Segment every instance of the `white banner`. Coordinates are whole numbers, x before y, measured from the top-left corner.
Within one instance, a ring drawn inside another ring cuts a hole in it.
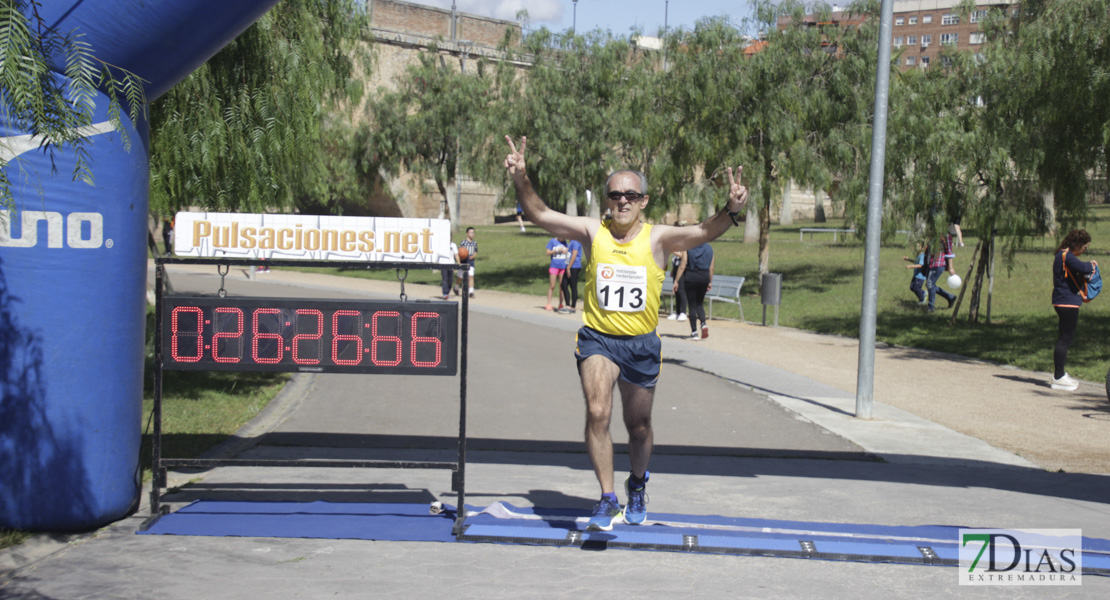
[[[177,256],[316,260],[432,263],[455,263],[450,249],[450,221],[443,219],[425,219],[323,216],[275,214],[215,213],[178,212],[174,225],[174,252]]]

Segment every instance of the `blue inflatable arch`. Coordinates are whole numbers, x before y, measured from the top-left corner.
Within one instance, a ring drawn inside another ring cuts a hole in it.
[[[62,150],[55,171],[33,137],[0,119],[4,159],[20,158],[6,167],[17,205],[15,214],[0,213],[0,527],[46,531],[73,531],[93,528],[128,515],[140,502],[140,461],[149,168],[149,131],[146,122],[124,122],[132,144],[129,152],[109,123],[106,96],[99,95],[88,145],[95,185],[70,181],[74,166]],[[142,77],[148,101],[156,99],[226,45],[275,4],[278,0],[198,0],[176,1],[121,0],[50,0],[38,8],[47,25],[58,31],[83,34],[97,58]],[[51,65],[57,78],[64,79],[64,56]]]

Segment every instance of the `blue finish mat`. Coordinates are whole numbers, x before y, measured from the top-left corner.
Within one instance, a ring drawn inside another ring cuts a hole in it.
[[[202,499],[164,516],[138,534],[339,539],[358,539],[388,541],[420,541],[453,542],[454,511],[431,515],[427,504],[395,503],[264,502],[207,501]]]
[[[344,539],[391,541],[481,542],[565,546],[594,550],[612,548],[808,558],[957,566],[959,526],[891,526],[651,513],[648,523],[636,526],[617,523],[610,532],[586,532],[587,514],[584,510],[520,508],[499,501],[481,509],[469,506],[463,531],[456,537],[452,532],[456,515],[455,508],[447,504],[443,513],[430,514],[428,505],[407,503],[245,502],[199,500],[160,518],[139,534]],[[1083,565],[1085,574],[1110,574],[1110,540],[1083,537]]]

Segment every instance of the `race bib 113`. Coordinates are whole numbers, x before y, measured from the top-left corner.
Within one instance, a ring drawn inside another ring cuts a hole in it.
[[[606,311],[627,312],[640,312],[645,309],[647,296],[647,266],[610,265],[602,263],[597,266],[596,287],[596,293],[599,307]]]

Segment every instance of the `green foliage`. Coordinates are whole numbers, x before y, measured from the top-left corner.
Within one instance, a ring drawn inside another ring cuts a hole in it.
[[[1032,0],[1022,3],[1017,18],[1004,11],[993,11],[983,26],[988,43],[972,74],[981,86],[981,94],[986,103],[983,118],[987,127],[997,134],[995,141],[1012,155],[1014,179],[1036,179],[1041,189],[1054,191],[1057,221],[1065,231],[1086,218],[1088,182],[1092,168],[1104,170],[1110,141],[1110,0]]]
[[[13,131],[21,131],[33,136],[54,163],[54,157],[63,149],[73,152],[75,166],[71,178],[93,184],[92,164],[87,149],[86,128],[92,124],[98,93],[105,93],[109,103],[107,112],[112,125],[122,136],[126,147],[130,149],[130,140],[121,120],[124,111],[132,122],[138,121],[143,114],[146,102],[141,82],[134,74],[98,60],[92,47],[79,31],[59,32],[47,26],[39,12],[40,2],[33,0],[6,0],[0,4],[0,116]],[[0,208],[15,208],[9,177],[5,168],[9,162],[5,147],[0,150]],[[51,69],[51,61],[59,57],[64,59],[64,70],[58,74]]]
[[[482,62],[470,59],[459,53],[441,53],[438,48],[433,47],[420,53],[419,61],[396,78],[396,90],[390,91],[381,88],[367,106],[374,122],[365,128],[365,161],[370,172],[380,170],[395,176],[404,169],[423,178],[433,179],[444,202],[451,182],[455,181],[456,167],[460,160],[460,148],[485,148],[489,133],[481,128],[487,110],[490,81]]]
[[[866,90],[873,89],[875,28],[870,25],[842,27],[819,14],[814,22],[805,23],[806,6],[799,2],[757,2],[758,27],[767,33],[762,41],[748,52],[739,32],[722,20],[702,20],[693,32],[667,41],[674,61],[665,86],[668,104],[673,108],[678,132],[667,151],[673,159],[659,177],[669,189],[677,189],[702,179],[723,184],[723,166],[745,165],[743,179],[759,208],[760,230],[760,271],[765,273],[769,260],[770,205],[779,199],[789,180],[820,189],[830,189],[836,180],[847,180],[857,189],[866,159],[861,143],[870,111]],[[870,3],[860,3],[852,9],[866,18]],[[778,28],[779,18],[788,18],[792,24]]]
[[[353,193],[360,183],[349,161],[354,130],[341,115],[360,98],[351,80],[364,76],[369,67],[368,18],[355,0],[286,0],[274,8],[201,67],[152,104],[151,211],[169,214],[189,204],[204,206],[214,210],[256,212],[273,209],[290,210],[295,206],[326,210]]]
[[[663,133],[657,124],[660,117],[655,57],[638,53],[626,39],[616,38],[609,32],[597,30],[580,36],[570,32],[558,34],[542,29],[526,39],[523,50],[533,62],[518,78],[510,64],[502,63],[496,92],[499,102],[490,116],[499,143],[491,159],[493,173],[508,151],[502,136],[529,136],[528,161],[529,176],[538,193],[552,207],[563,211],[569,202],[581,202],[587,189],[600,189],[611,171],[620,168],[644,170],[661,155]],[[658,188],[649,178],[653,198]],[[496,176],[504,178],[503,168]]]
[[[29,539],[32,535],[30,532],[5,529],[0,529],[0,550],[13,546],[18,545]]]

